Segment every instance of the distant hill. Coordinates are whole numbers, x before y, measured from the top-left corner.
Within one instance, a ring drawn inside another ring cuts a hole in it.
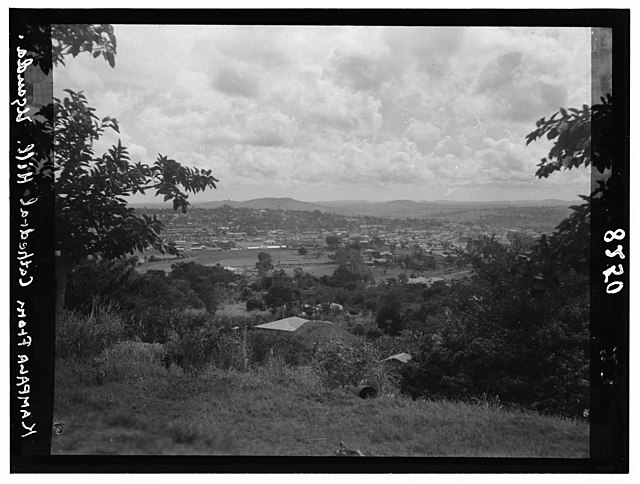
[[[193,208],[216,208],[226,205],[236,208],[267,209],[275,210],[312,211],[316,210],[348,216],[363,215],[394,218],[407,218],[448,217],[455,214],[482,211],[492,211],[509,208],[541,208],[548,207],[567,214],[569,206],[580,203],[578,200],[572,201],[554,199],[538,200],[492,201],[485,202],[440,200],[434,201],[391,200],[382,202],[361,200],[324,201],[311,203],[288,198],[271,198],[254,199],[246,201],[225,200],[193,203]],[[147,203],[132,205],[135,207],[156,208],[169,207],[169,204]]]
[[[299,201],[291,198],[260,198],[242,202],[241,201],[241,206],[245,208],[283,210],[311,211],[321,209],[318,205],[312,203]]]

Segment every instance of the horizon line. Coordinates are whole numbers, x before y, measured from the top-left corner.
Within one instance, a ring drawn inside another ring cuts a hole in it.
[[[191,201],[191,205],[214,203],[234,202],[239,203],[270,199],[273,200],[289,200],[304,203],[315,204],[337,202],[356,202],[383,203],[403,201],[418,203],[502,203],[519,202],[521,203],[532,202],[555,201],[572,203],[582,201],[578,196],[574,199],[552,198],[528,199],[479,200],[475,199],[466,200],[442,199],[424,200],[426,199],[388,199],[382,200],[360,199],[329,199],[310,201],[301,200],[290,197],[269,197],[267,196],[241,200],[233,199]],[[170,201],[151,201],[147,202],[131,202],[130,205],[135,205],[152,204],[159,205],[170,204]]]

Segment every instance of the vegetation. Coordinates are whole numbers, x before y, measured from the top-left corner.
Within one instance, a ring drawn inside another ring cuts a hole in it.
[[[572,108],[568,110],[563,109],[553,114],[549,120],[542,118],[536,122],[537,129],[527,135],[527,145],[545,135],[548,139],[555,140],[547,158],[542,159],[536,174],[539,178],[545,178],[557,171],[568,170],[582,166],[586,167],[590,165],[602,174],[610,173],[613,165],[613,155],[615,151],[612,143],[615,138],[613,131],[613,97],[609,94],[601,99],[601,103],[591,107],[584,105],[581,110]],[[560,265],[569,266],[583,273],[588,273],[590,256],[590,222],[592,218],[604,222],[611,216],[606,209],[612,205],[611,195],[615,192],[608,176],[603,176],[597,183],[590,196],[581,196],[585,203],[572,207],[572,214],[561,222],[551,238],[543,241],[541,245],[547,252],[550,259]]]
[[[54,98],[54,149],[53,166],[55,185],[56,315],[60,316],[63,308],[69,268],[93,255],[110,260],[150,246],[165,250],[161,237],[162,223],[154,217],[136,213],[134,209],[128,206],[124,197],[153,190],[156,196],[163,196],[165,202],[171,200],[174,208],[186,212],[188,205],[188,193],[196,193],[215,187],[216,180],[210,171],[188,168],[161,154],[152,166],[139,162],[131,164],[127,149],[119,142],[100,157],[95,155],[93,145],[107,129],[120,133],[117,121],[109,117],[98,118],[83,92],[64,91],[69,95],[62,99]],[[102,54],[113,68],[116,42],[111,26],[57,26],[52,29],[54,64],[61,62],[65,55],[77,56],[80,51],[91,51],[95,56]]]
[[[190,261],[171,260],[171,270],[137,271],[138,258],[126,256],[150,246],[168,250],[160,234],[164,223],[154,214],[137,212],[127,205],[124,197],[151,189],[185,213],[188,194],[216,187],[209,171],[192,170],[162,155],[153,165],[131,164],[126,149],[119,143],[102,156],[95,156],[91,145],[107,129],[119,130],[116,120],[97,117],[82,93],[67,91],[68,97],[56,101],[56,175],[57,359],[56,418],[74,422],[74,429],[55,440],[53,452],[108,453],[330,453],[341,439],[371,455],[428,455],[585,457],[588,450],[588,427],[581,419],[589,405],[589,286],[585,266],[588,256],[588,207],[580,206],[549,236],[538,240],[516,235],[507,244],[489,236],[470,238],[465,249],[436,256],[410,242],[402,242],[393,263],[401,269],[396,277],[376,283],[370,268],[374,261],[363,261],[363,241],[331,235],[325,238],[336,271],[318,278],[298,268],[288,275],[269,252],[257,252],[256,275],[238,275],[219,265],[206,267]],[[601,105],[539,121],[528,142],[545,135],[557,141],[548,158],[542,161],[538,176],[592,162],[603,171],[612,167],[606,146],[599,143],[595,159],[588,155],[589,123],[607,124],[610,98]],[[116,43],[108,28],[81,30],[61,26],[57,59],[84,51],[102,54],[111,65]],[[470,278],[416,282],[412,275],[440,267],[470,266]],[[289,315],[315,320],[292,334],[270,333],[254,327]],[[335,229],[333,221],[347,228],[350,220],[315,211],[292,220],[311,220],[315,227]],[[277,211],[252,211],[255,222],[246,233],[262,231]],[[391,247],[378,237],[366,242],[374,260]],[[378,398],[359,400],[354,391],[363,385],[375,387]],[[414,356],[408,363],[395,365],[386,358],[403,351]],[[591,196],[592,203],[608,196],[605,181]],[[233,208],[221,207],[220,213],[232,218]],[[419,220],[424,226],[439,222]]]
[[[377,398],[364,400],[354,396],[351,390],[325,386],[322,375],[311,366],[290,366],[278,357],[269,357],[262,364],[243,371],[212,366],[196,377],[184,373],[175,366],[164,369],[156,355],[157,346],[143,343],[125,343],[105,354],[97,363],[61,360],[56,366],[55,418],[65,422],[64,433],[52,435],[52,454],[180,454],[307,455],[332,455],[342,441],[370,456],[427,456],[588,457],[588,423],[506,409],[487,397],[467,401],[419,400],[383,394]],[[104,380],[96,378],[104,368],[109,376]]]

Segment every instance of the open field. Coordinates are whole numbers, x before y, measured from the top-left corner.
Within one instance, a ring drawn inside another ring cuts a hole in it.
[[[161,254],[155,251],[145,251],[144,255],[148,256],[153,255],[163,259],[155,262],[148,262],[138,266],[137,270],[142,273],[151,270],[163,270],[169,272],[172,265],[181,262],[194,262],[207,266],[219,264],[225,267],[231,267],[241,273],[247,271],[254,271],[258,253],[265,252],[270,254],[274,262],[276,269],[283,269],[291,277],[295,268],[300,267],[305,272],[317,277],[333,274],[338,265],[328,258],[327,251],[323,249],[311,249],[307,255],[300,255],[297,250],[283,249],[241,249],[216,252],[210,251],[194,251],[187,253],[186,257],[178,259]],[[402,273],[409,274],[415,271],[417,275],[428,277],[441,277],[447,279],[455,279],[469,275],[469,270],[464,268],[449,267],[419,272],[418,271],[404,270],[399,267],[374,266],[370,268],[376,281],[392,278],[396,278]]]
[[[94,382],[90,368],[59,359],[56,364],[55,421],[64,421],[64,432],[52,436],[52,454],[161,454],[332,455],[341,441],[369,456],[410,456],[555,457],[580,458],[588,456],[589,428],[588,423],[508,410],[491,405],[438,401],[413,401],[404,397],[389,395],[363,400],[344,390],[329,390],[323,387],[314,371],[308,367],[288,367],[277,363],[243,372],[211,368],[198,377],[186,376],[173,367],[168,370],[158,366],[127,373],[117,380],[98,385]]]
[[[181,262],[194,262],[207,266],[219,264],[225,267],[231,267],[241,272],[255,269],[255,265],[258,260],[258,253],[265,252],[270,254],[277,269],[283,269],[292,275],[294,267],[301,267],[304,271],[319,277],[326,274],[332,274],[337,266],[330,261],[325,250],[311,250],[307,256],[300,256],[296,250],[284,249],[242,249],[238,250],[229,250],[216,252],[212,251],[194,251],[186,253],[186,257],[178,259],[174,257],[164,256],[154,251],[146,251],[144,255],[154,255],[163,259],[159,261],[145,263],[138,267],[138,271],[143,273],[149,270],[158,270],[171,271],[171,265]],[[315,256],[318,251],[320,256]]]

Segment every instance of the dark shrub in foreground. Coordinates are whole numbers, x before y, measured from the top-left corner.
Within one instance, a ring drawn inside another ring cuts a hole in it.
[[[86,315],[76,311],[64,311],[61,319],[56,322],[56,333],[55,352],[57,358],[79,358],[94,357],[100,354],[105,349],[123,339],[125,332],[125,325],[123,319],[112,305],[101,304],[96,302],[91,313]]]
[[[496,312],[484,313],[480,310],[473,316],[469,315],[450,325],[440,334],[428,336],[419,353],[402,371],[402,391],[414,397],[441,397],[455,399],[484,394],[497,395],[503,403],[518,405],[544,412],[573,416],[581,415],[584,409],[589,407],[589,335],[588,331],[589,311],[588,300],[578,299],[571,304],[557,310],[553,316],[539,318],[538,325],[531,320],[514,320],[498,322]]]
[[[257,329],[247,333],[247,344],[250,349],[250,362],[255,363],[262,364],[271,357],[278,357],[283,359],[286,364],[295,366],[308,364],[313,357],[313,348],[303,342],[295,335]]]

